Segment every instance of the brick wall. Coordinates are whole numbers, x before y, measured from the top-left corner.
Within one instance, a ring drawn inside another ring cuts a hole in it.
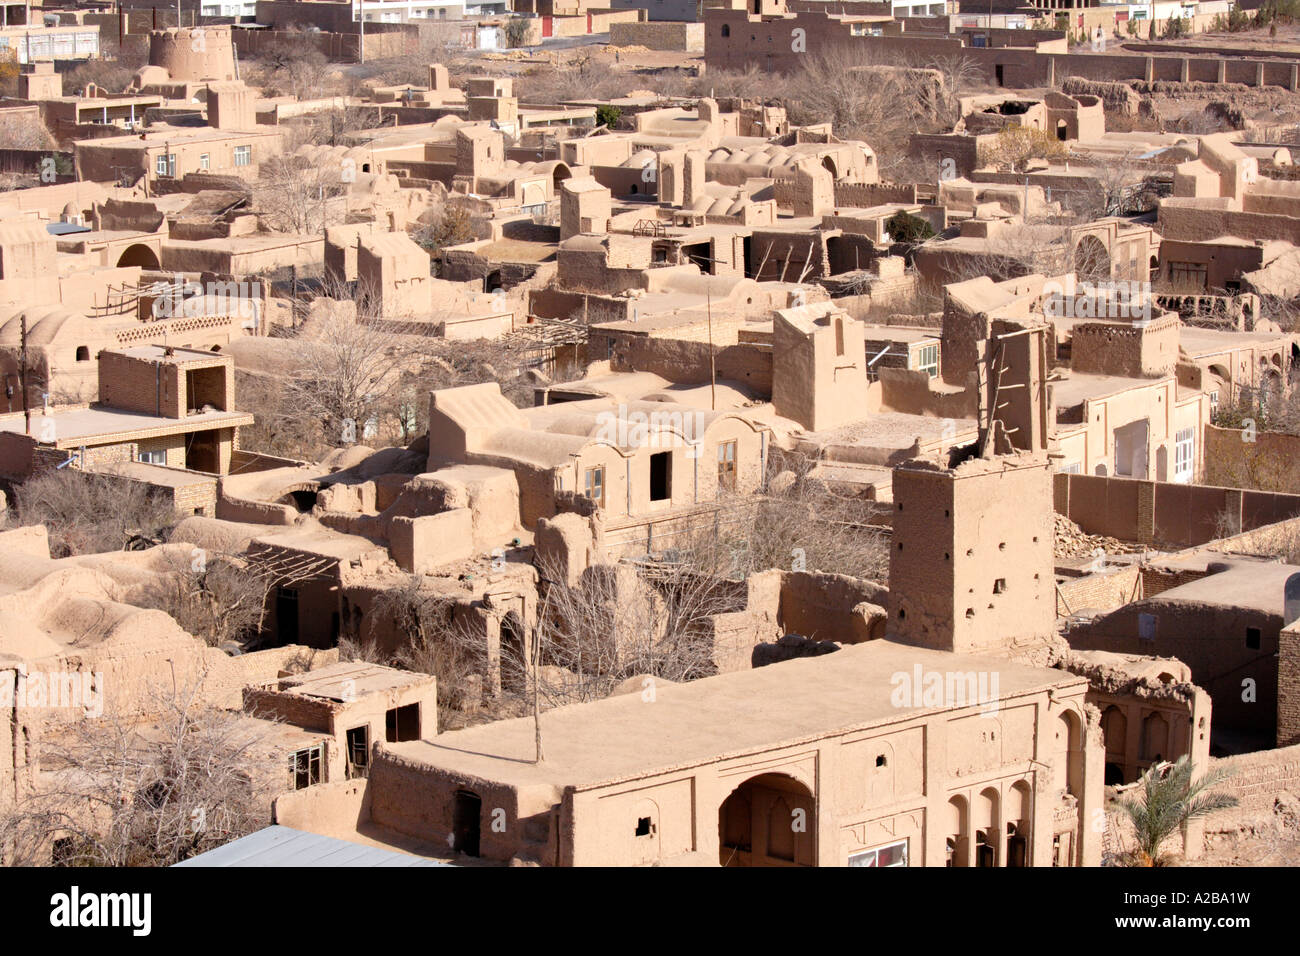
[[[1279,632],[1278,669],[1278,703],[1276,744],[1279,748],[1300,744],[1300,629],[1293,624]]]
[[[1237,810],[1271,812],[1278,795],[1287,791],[1296,792],[1300,785],[1300,744],[1275,750],[1263,751],[1210,761],[1212,767],[1228,767],[1233,773],[1216,791],[1229,793],[1237,797],[1239,804]],[[1213,815],[1209,821],[1212,830]]]
[[[1131,565],[1065,580],[1057,585],[1057,616],[1061,617],[1086,609],[1105,611],[1115,609],[1141,596],[1139,588],[1139,571],[1137,566]]]

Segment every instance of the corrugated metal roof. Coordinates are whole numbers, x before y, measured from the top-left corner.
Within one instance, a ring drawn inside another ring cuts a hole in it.
[[[278,825],[274,825],[175,865],[181,867],[279,867],[302,866],[337,867],[440,867],[452,864],[293,829]]]

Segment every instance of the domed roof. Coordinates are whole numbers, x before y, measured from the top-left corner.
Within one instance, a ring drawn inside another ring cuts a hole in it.
[[[0,320],[0,345],[18,347],[21,343],[21,328],[24,315],[27,322],[27,342],[29,346],[48,346],[65,336],[79,336],[83,338],[94,331],[94,324],[85,315],[56,306],[47,306],[19,310]]]

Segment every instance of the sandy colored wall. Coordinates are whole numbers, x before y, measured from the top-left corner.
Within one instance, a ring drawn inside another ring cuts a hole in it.
[[[1300,495],[1293,495],[1121,478],[1059,473],[1055,475],[1055,508],[1090,534],[1099,534],[1134,542],[1154,542],[1176,547],[1198,546],[1222,535],[1218,531],[1234,520],[1247,532],[1290,518],[1300,512]]]
[[[704,51],[704,23],[680,22],[617,22],[609,25],[610,46],[639,46],[659,51],[700,52]]]

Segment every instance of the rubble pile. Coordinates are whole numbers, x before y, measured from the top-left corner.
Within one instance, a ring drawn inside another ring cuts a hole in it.
[[[1076,524],[1063,515],[1054,512],[1054,554],[1059,558],[1090,556],[1100,550],[1108,554],[1138,553],[1144,549],[1141,545],[1126,542],[1107,536],[1091,535],[1085,532]]]

